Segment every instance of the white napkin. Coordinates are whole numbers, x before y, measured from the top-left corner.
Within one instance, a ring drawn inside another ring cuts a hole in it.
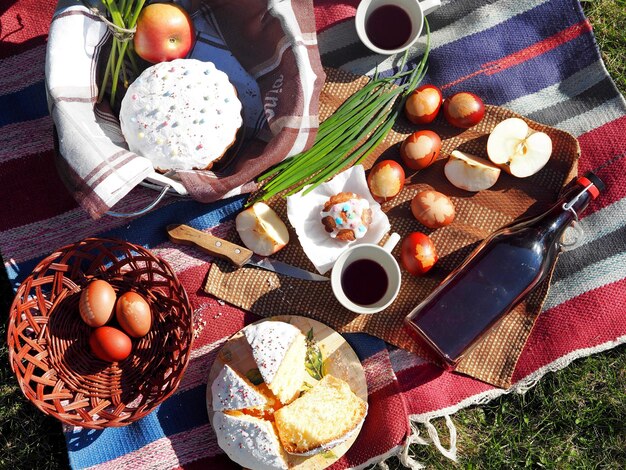
[[[287,214],[290,222],[294,228],[305,253],[321,275],[330,270],[337,259],[347,248],[356,244],[371,243],[377,244],[390,229],[390,224],[387,215],[382,212],[380,205],[372,197],[368,188],[363,165],[356,165],[338,174],[331,180],[320,185],[309,193],[302,195],[308,186],[301,191],[287,198]],[[361,238],[352,242],[344,242],[331,238],[321,222],[321,210],[330,197],[341,192],[353,192],[368,200],[372,211],[372,222],[366,234]]]
[[[115,118],[103,110],[93,110],[98,91],[95,81],[96,64],[102,47],[109,35],[107,27],[84,6],[72,1],[60,1],[50,28],[46,60],[46,86],[49,107],[59,138],[59,168],[62,178],[79,203],[96,219],[115,204],[135,186],[154,171],[149,160],[128,151]]]

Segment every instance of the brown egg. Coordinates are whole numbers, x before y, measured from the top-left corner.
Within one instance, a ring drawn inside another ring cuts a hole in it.
[[[103,280],[94,280],[88,284],[86,288],[82,290],[79,305],[79,310],[81,317],[86,324],[92,327],[99,327],[107,323],[112,317],[116,299],[116,293],[111,285],[107,282]]]
[[[151,326],[151,313],[150,308],[146,300],[140,295],[134,292],[126,292],[119,297],[116,306],[116,316],[117,320],[124,331],[131,336],[138,338],[147,334]]]

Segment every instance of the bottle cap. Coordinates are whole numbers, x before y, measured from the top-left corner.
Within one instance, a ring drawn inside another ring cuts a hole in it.
[[[606,187],[605,183],[601,180],[598,176],[591,172],[587,172],[584,176],[578,178],[578,183],[585,187],[589,186],[589,192],[594,200],[599,196],[600,192],[604,191]]]

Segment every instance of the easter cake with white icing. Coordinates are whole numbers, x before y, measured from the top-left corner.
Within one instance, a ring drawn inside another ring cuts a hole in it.
[[[120,125],[130,150],[149,159],[158,171],[176,170],[210,169],[235,142],[238,130],[242,125],[242,106],[234,87],[225,73],[217,69],[213,63],[190,59],[177,59],[172,61],[159,63],[147,68],[129,87],[122,101],[120,112]]]
[[[219,445],[233,461],[246,468],[267,470],[301,468],[326,468],[319,462],[326,462],[325,457],[309,466],[305,462],[321,455],[354,438],[364,421],[368,408],[367,401],[355,394],[349,383],[329,373],[322,358],[318,375],[311,375],[307,372],[311,359],[306,356],[313,353],[311,340],[299,327],[283,321],[267,320],[247,325],[232,341],[233,349],[229,348],[220,354],[220,360],[233,361],[231,365],[223,361],[210,384],[210,417]]]
[[[226,363],[211,385],[213,409],[216,411],[233,410],[262,407],[266,405],[268,401],[264,395],[246,378],[240,375]]]
[[[242,413],[230,413],[216,412],[213,418],[213,424],[218,440],[218,444],[228,455],[234,461],[245,468],[263,470],[288,469],[286,454],[280,442],[275,428],[272,422]]]
[[[304,367],[306,352],[306,339],[299,328],[287,323],[278,321],[267,321],[250,325],[244,329],[245,336],[251,347],[253,356],[264,382],[281,403],[286,404],[290,402],[298,395],[303,384],[306,372]]]

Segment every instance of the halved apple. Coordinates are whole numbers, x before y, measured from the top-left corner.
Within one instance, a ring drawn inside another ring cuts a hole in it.
[[[487,144],[487,152],[490,160],[512,175],[521,178],[530,176],[538,172],[548,161],[552,153],[552,142],[550,137],[545,133],[532,130],[525,121],[519,118],[508,118],[499,123],[490,134]]]
[[[238,214],[235,221],[236,229],[242,241],[247,248],[259,255],[268,256],[282,249],[289,241],[289,233],[285,224],[276,213],[275,211],[266,204],[261,202],[257,202],[250,207],[244,210]]]
[[[501,171],[499,167],[480,157],[456,150],[454,150],[450,155],[449,159],[444,168],[445,177],[455,186],[461,189],[475,192],[490,188],[496,183]]]

